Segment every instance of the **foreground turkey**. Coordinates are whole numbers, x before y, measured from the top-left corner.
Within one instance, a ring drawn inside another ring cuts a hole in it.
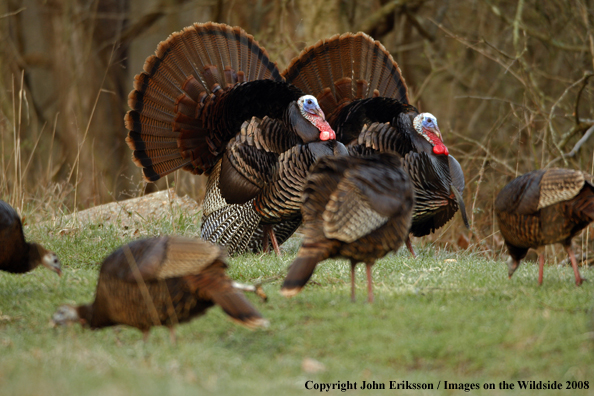
[[[105,259],[101,266],[94,303],[74,307],[66,305],[60,307],[53,317],[53,321],[58,324],[77,322],[94,329],[121,324],[132,326],[142,331],[146,340],[151,326],[166,326],[170,328],[172,341],[175,342],[174,326],[204,314],[207,309],[217,304],[236,322],[250,328],[265,327],[269,324],[250,303],[226,274],[226,265],[223,252],[219,247],[200,240],[181,237],[169,237],[166,236],[135,241],[121,247]]]
[[[571,248],[572,238],[594,220],[594,186],[592,176],[584,172],[567,169],[550,169],[533,171],[514,179],[501,190],[495,202],[495,211],[501,233],[505,240],[511,259],[508,264],[508,274],[510,279],[531,247],[539,251],[539,285],[543,280],[544,258],[544,245],[561,243],[569,256],[574,272],[576,285],[580,286],[583,280],[580,276],[575,256]]]
[[[344,146],[338,143],[315,97],[306,95],[299,89],[286,83],[264,49],[242,29],[214,23],[192,25],[160,43],[155,54],[146,60],[143,72],[135,77],[134,89],[129,96],[130,110],[124,119],[129,133],[126,141],[133,151],[133,160],[140,166],[147,181],[154,181],[180,168],[195,173],[209,175],[201,229],[202,238],[227,247],[230,253],[240,253],[251,247],[274,245],[275,249],[301,224],[298,199],[309,167],[320,157],[346,152]],[[277,244],[274,231],[281,237]],[[270,235],[270,243],[261,239]]]
[[[61,266],[56,253],[47,250],[37,243],[30,243],[25,241],[21,220],[16,211],[6,202],[0,200],[0,270],[6,271],[12,273],[24,273],[32,270],[41,264],[61,276]]]
[[[304,201],[302,209],[304,220],[304,239],[297,257],[290,267],[282,287],[282,295],[293,296],[301,290],[310,278],[318,262],[333,257],[345,257],[351,260],[351,299],[355,300],[355,265],[360,262],[366,263],[368,289],[368,302],[373,302],[371,267],[377,259],[399,248],[407,235],[411,224],[411,217],[414,199],[411,182],[401,166],[401,160],[398,155],[382,154],[359,158],[342,157],[322,159],[312,170],[304,191]]]
[[[397,64],[381,43],[361,32],[356,34],[348,33],[331,37],[303,50],[282,74],[291,83],[317,98],[339,140],[345,144],[350,154],[354,156],[361,156],[376,152],[398,153],[403,157],[403,164],[413,183],[416,201],[413,214],[411,233],[418,237],[427,235],[446,224],[460,208],[465,225],[469,226],[462,197],[465,185],[462,169],[445,145],[435,117],[429,113],[421,113],[409,103],[407,87]],[[414,252],[407,237],[407,245],[413,256]]]

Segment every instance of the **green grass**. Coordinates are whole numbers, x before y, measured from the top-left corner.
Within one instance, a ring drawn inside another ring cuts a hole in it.
[[[590,381],[590,388],[594,388],[594,363],[592,314],[594,277],[591,270],[582,269],[582,275],[590,281],[579,288],[574,286],[571,267],[547,266],[543,287],[537,286],[537,265],[524,262],[510,282],[504,261],[489,261],[476,254],[434,252],[431,247],[420,248],[420,257],[414,261],[404,249],[377,262],[373,269],[376,303],[366,304],[364,265],[360,265],[357,276],[357,303],[350,303],[349,265],[343,260],[329,260],[318,267],[311,283],[295,298],[287,299],[278,294],[282,279],[299,246],[297,240],[289,241],[284,257],[251,254],[229,259],[231,277],[244,282],[263,282],[270,301],[263,303],[254,295],[248,296],[272,325],[267,330],[251,331],[230,322],[218,307],[210,310],[206,316],[178,327],[178,345],[172,346],[165,328],[154,328],[146,345],[139,331],[128,326],[92,331],[80,327],[50,328],[49,320],[56,307],[64,303],[83,303],[93,300],[98,264],[105,256],[124,242],[143,236],[177,232],[196,236],[199,228],[193,220],[178,216],[174,222],[149,220],[137,230],[88,225],[71,228],[31,227],[26,235],[58,253],[65,269],[62,278],[40,267],[27,275],[0,274],[0,394],[86,395],[243,394],[303,394],[305,381],[324,382],[401,381],[433,383],[436,388],[438,382],[477,383],[525,380]],[[358,391],[362,394],[460,394],[464,391]],[[307,357],[321,362],[325,369],[315,373],[303,372],[302,363]],[[498,390],[469,392],[493,395],[506,393]],[[538,392],[513,390],[513,394],[534,394]]]

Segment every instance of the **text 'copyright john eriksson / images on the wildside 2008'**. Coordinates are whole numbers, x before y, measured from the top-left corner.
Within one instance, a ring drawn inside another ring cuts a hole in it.
[[[351,381],[326,383],[309,380],[305,382],[305,389],[323,392],[328,392],[331,390],[338,390],[344,392],[351,390],[430,390],[434,389],[461,390],[468,392],[481,389],[492,390],[498,389],[501,390],[572,390],[589,389],[589,381],[545,381],[529,380],[507,381],[476,383],[459,383],[448,381],[440,381],[436,384],[429,382],[389,381],[385,382],[367,381]]]

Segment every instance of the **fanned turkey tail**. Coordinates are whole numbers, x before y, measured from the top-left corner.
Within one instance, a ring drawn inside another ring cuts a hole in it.
[[[331,125],[342,106],[354,100],[381,96],[398,100],[404,103],[409,104],[407,88],[398,65],[382,44],[364,33],[360,32],[355,34],[349,33],[334,36],[319,42],[305,49],[292,62],[282,74],[286,81],[295,85],[305,92],[316,96]]]
[[[238,83],[266,79],[283,81],[275,64],[270,60],[266,51],[248,34],[240,28],[210,22],[202,24],[197,23],[171,35],[168,39],[160,43],[154,55],[146,59],[143,72],[135,77],[134,90],[130,93],[128,102],[131,109],[125,116],[125,124],[129,132],[126,141],[133,151],[133,159],[137,166],[142,167],[146,181],[154,181],[178,169],[182,168],[196,174],[207,172],[217,162],[217,157],[230,137],[220,125],[233,123],[233,117],[210,117],[211,113],[217,113],[221,96],[228,92]]]

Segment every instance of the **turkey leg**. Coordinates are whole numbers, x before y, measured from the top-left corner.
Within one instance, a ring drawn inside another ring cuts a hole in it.
[[[413,247],[410,240],[410,236],[407,236],[406,240],[405,242],[406,246],[410,252],[413,257],[414,258],[418,257],[416,255]]]
[[[564,246],[566,251],[570,258],[571,263],[574,271],[575,279],[576,286],[580,286],[584,280],[580,275],[578,270],[577,261],[573,252],[570,245],[568,246]]]
[[[353,261],[351,261],[351,301],[354,302],[355,302],[355,270],[357,262]]]
[[[263,244],[264,252],[267,253],[269,248],[269,238],[278,257],[281,257],[281,254],[277,239],[274,233],[273,226],[271,225],[266,225],[263,227],[264,235],[263,240]]]
[[[367,282],[368,292],[368,303],[371,303],[370,304],[374,302],[373,288],[372,277],[372,267],[373,263],[366,263]]]
[[[541,252],[539,255],[539,274],[538,281],[539,285],[542,285],[543,280],[544,262],[544,252]]]

